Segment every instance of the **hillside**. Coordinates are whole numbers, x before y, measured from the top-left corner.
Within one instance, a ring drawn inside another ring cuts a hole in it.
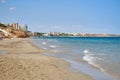
[[[13,27],[7,26],[4,24],[0,23],[0,38],[25,38],[31,36],[29,35],[30,31],[25,31],[21,29],[16,29]]]

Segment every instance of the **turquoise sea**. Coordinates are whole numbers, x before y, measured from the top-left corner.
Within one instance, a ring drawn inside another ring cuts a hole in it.
[[[80,71],[91,76],[92,77],[96,80],[120,80],[120,37],[34,37],[36,38],[32,38],[32,40],[35,44],[41,48],[48,50],[54,51],[53,52],[52,54],[46,53],[43,54],[50,56],[55,56],[65,60],[65,61],[69,62],[71,66],[71,70],[79,72]]]

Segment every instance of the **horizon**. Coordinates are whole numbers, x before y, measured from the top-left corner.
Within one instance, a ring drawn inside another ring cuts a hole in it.
[[[65,0],[67,1],[62,0],[58,1],[52,0],[51,1],[47,0],[44,1],[40,0],[38,1],[34,0],[18,0],[14,1],[8,0],[0,0],[0,22],[5,23],[12,23],[17,22],[21,25],[22,24],[27,24],[29,28],[30,31],[37,32],[42,32],[46,33],[51,32],[72,33],[82,33],[101,34],[120,34],[120,22],[119,24],[120,18],[120,1],[118,0],[90,0],[92,1],[86,0],[74,0],[76,1],[70,0]]]

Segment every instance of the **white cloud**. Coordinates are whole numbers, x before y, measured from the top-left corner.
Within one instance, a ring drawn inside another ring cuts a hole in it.
[[[16,7],[10,7],[9,10],[11,10],[11,11],[16,9]]]
[[[6,3],[6,0],[1,0],[2,3]]]

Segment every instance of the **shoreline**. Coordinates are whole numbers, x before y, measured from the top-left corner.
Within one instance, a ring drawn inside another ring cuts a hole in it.
[[[56,57],[47,56],[42,54],[44,52],[49,52],[38,47],[32,42],[27,39],[12,39],[10,40],[6,40],[0,41],[0,50],[2,51],[6,51],[7,53],[3,55],[4,54],[0,55],[0,76],[1,80],[34,80],[41,80],[39,79],[46,80],[93,80],[90,76],[85,74],[81,72],[74,72],[70,70],[70,66],[69,63],[68,63],[63,60]]]
[[[96,80],[120,80],[115,76],[106,72],[101,71],[101,67],[97,68],[99,67],[95,66],[94,65],[98,65],[99,66],[99,64],[92,62],[95,64],[93,65],[92,65],[87,62],[88,61],[83,60],[83,57],[86,56],[85,54],[84,53],[84,52],[86,49],[81,50],[80,48],[78,50],[77,45],[77,44],[73,46],[72,47],[72,43],[68,43],[71,45],[69,47],[67,46],[68,44],[64,47],[63,45],[65,45],[64,42],[61,42],[65,40],[66,41],[65,37],[62,41],[58,38],[51,38],[49,41],[49,38],[44,38],[46,39],[42,38],[41,39],[39,38],[35,39],[37,40],[32,39],[32,40],[35,44],[41,48],[52,51],[52,54],[49,54],[49,52],[47,53],[45,53],[45,55],[50,56],[54,56],[63,60],[64,60],[70,64],[70,68],[74,71],[76,71],[76,70],[84,73],[88,75],[89,75]],[[79,51],[79,53],[77,54],[74,55],[74,53],[77,53],[73,51],[75,50],[75,51]],[[53,48],[50,46],[52,45],[56,46]],[[68,39],[70,40],[67,40],[68,42],[72,39],[66,38]],[[79,45],[79,47],[83,48],[82,47],[82,46]],[[83,53],[84,55],[80,55],[81,54]],[[66,50],[66,46],[68,47]],[[87,59],[91,60],[90,58]],[[76,56],[78,55],[79,54],[79,55],[80,56]],[[95,57],[93,56],[92,56],[93,58]],[[73,49],[71,48],[74,47]],[[91,49],[90,51],[92,52]],[[77,49],[74,49],[75,48]],[[99,50],[98,51],[99,53]],[[67,51],[69,52],[66,52]]]

